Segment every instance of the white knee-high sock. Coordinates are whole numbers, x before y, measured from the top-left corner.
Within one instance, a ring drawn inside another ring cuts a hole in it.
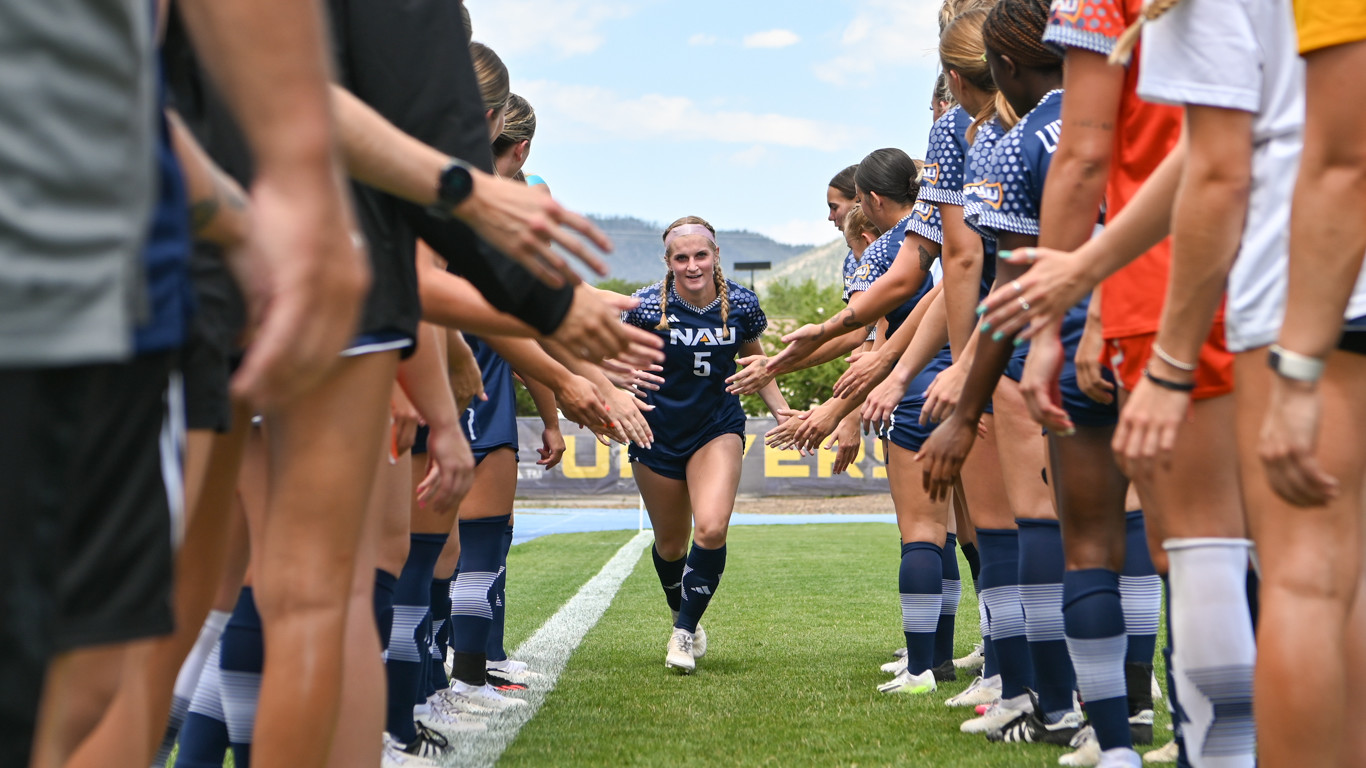
[[[1169,557],[1171,600],[1175,679],[1181,704],[1188,721],[1181,725],[1192,768],[1252,768],[1255,764],[1255,727],[1252,708],[1253,672],[1255,661],[1255,641],[1246,599],[1246,578],[1250,542],[1244,539],[1222,538],[1169,539],[1164,545]]]

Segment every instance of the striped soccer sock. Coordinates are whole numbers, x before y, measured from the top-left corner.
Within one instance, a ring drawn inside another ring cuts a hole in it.
[[[942,551],[941,564],[941,599],[938,622],[935,634],[935,645],[932,664],[936,667],[952,661],[955,635],[956,616],[962,592],[955,534],[949,533],[946,537],[946,543]]]
[[[1079,692],[1085,703],[1087,714],[1102,750],[1131,747],[1132,742],[1128,719],[1129,714],[1126,696],[1125,657],[1128,642],[1125,631],[1125,618],[1121,603],[1119,574],[1107,569],[1083,569],[1065,572],[1064,577],[1064,612],[1067,644],[1074,668]]]
[[[263,668],[264,649],[260,618],[254,602],[254,594],[251,587],[244,587],[221,640],[221,658],[220,662],[223,709],[235,765],[241,768],[250,766],[250,752]]]
[[[488,641],[486,645],[486,657],[488,661],[500,662],[507,660],[508,656],[504,644],[506,608],[507,559],[513,540],[513,525],[510,518],[501,541],[500,571],[494,587],[493,604],[493,617]]]
[[[200,678],[210,656],[218,647],[219,641],[231,614],[225,611],[211,610],[207,616],[194,645],[181,666],[174,685],[172,706],[163,740],[152,765],[164,766],[169,757],[181,728],[185,721]],[[218,664],[218,656],[214,656],[214,663]]]
[[[1011,699],[1025,694],[1027,688],[1034,688],[1034,676],[1026,634],[1025,620],[1018,583],[1018,532],[1014,529],[978,529],[978,544],[982,559],[981,598],[986,604],[990,625],[991,636],[1002,681],[1002,699]]]
[[[1066,642],[1063,611],[1063,580],[1065,563],[1060,526],[1056,520],[1017,520],[1019,547],[1019,589],[1024,610],[1026,631],[1034,674],[1035,687],[1043,714],[1049,722],[1054,722],[1073,709],[1073,693],[1076,681]]]
[[[942,594],[943,548],[928,542],[910,542],[902,545],[899,575],[899,587],[903,626],[907,647],[907,671],[917,676],[932,667],[938,625],[943,598]]]
[[[185,719],[179,733],[176,765],[182,768],[222,768],[229,745],[228,731],[223,707],[221,681],[221,640],[213,645],[200,675]],[[169,749],[164,757],[159,752],[154,767],[161,768],[169,758]]]
[[[679,615],[674,626],[695,633],[697,625],[718,588],[725,566],[727,551],[726,545],[713,549],[705,549],[694,543],[688,554],[682,577],[682,599]]]
[[[417,738],[413,717],[413,707],[421,695],[429,651],[424,623],[429,621],[431,583],[434,569],[447,538],[447,534],[411,534],[409,554],[395,585],[392,629],[385,664],[387,688],[386,729],[402,743],[410,743]]]
[[[493,620],[493,600],[494,588],[501,571],[502,540],[508,524],[509,515],[460,521],[461,551],[459,569],[452,592],[452,611],[451,626],[453,654],[452,678],[469,685],[480,686],[486,684],[486,650]]]

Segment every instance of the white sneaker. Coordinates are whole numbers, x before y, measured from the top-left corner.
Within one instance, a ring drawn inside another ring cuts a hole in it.
[[[1137,752],[1130,748],[1115,748],[1101,752],[1101,757],[1096,768],[1141,768],[1143,762]]]
[[[707,651],[708,643],[708,638],[707,633],[699,621],[693,634],[692,654],[694,659],[698,659],[704,657]],[[672,611],[673,623],[677,623],[679,612]]]
[[[1176,763],[1178,756],[1178,747],[1174,739],[1162,747],[1148,752],[1144,754],[1142,760],[1146,763]]]
[[[1163,698],[1163,693],[1155,673],[1152,674],[1151,681],[1151,694],[1154,702],[1161,701]]]
[[[985,661],[984,650],[984,644],[978,643],[970,654],[953,660],[954,668],[963,669],[972,669],[982,667]]]
[[[1001,677],[997,675],[990,678],[977,677],[964,691],[946,700],[946,705],[952,707],[973,707],[984,704],[991,704],[999,700],[1001,692]]]
[[[532,680],[541,679],[543,675],[530,669],[526,663],[518,660],[507,659],[502,661],[486,663],[486,669],[515,683],[524,684]]]
[[[529,706],[526,701],[505,696],[488,684],[474,686],[457,680],[449,687],[435,694],[433,698],[439,697],[443,699],[442,703],[457,712],[472,713],[491,713]]]
[[[1075,751],[1060,757],[1058,761],[1060,765],[1088,767],[1097,765],[1101,757],[1101,750],[1093,728],[1088,725],[1082,729],[1072,741],[1070,745]]]
[[[934,692],[937,686],[932,670],[926,670],[918,675],[913,675],[904,670],[892,680],[879,686],[877,690],[881,693],[896,693],[919,694]]]
[[[906,671],[908,663],[907,658],[903,656],[893,661],[881,665],[881,671],[894,675],[898,675]]]
[[[987,709],[985,713],[964,722],[960,725],[960,731],[967,733],[988,733],[998,731],[1018,717],[1032,710],[1032,704],[1027,693],[1010,699],[1004,699]]]
[[[381,757],[381,768],[439,768],[439,764],[428,759],[409,754],[403,751],[403,745],[391,736],[387,731],[383,733],[383,745]]]
[[[897,649],[893,652],[893,657],[899,659],[905,658],[908,654],[908,650],[905,646],[901,648]]]
[[[667,645],[665,664],[666,668],[674,668],[685,674],[690,674],[695,670],[696,664],[694,652],[694,634],[682,629],[674,628]]]
[[[415,715],[416,721],[437,732],[449,740],[458,734],[466,734],[483,732],[487,730],[486,724],[467,713],[458,711],[453,708],[441,706],[430,701],[426,711]]]

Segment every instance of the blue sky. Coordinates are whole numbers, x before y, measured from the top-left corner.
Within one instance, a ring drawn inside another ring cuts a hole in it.
[[[702,215],[719,228],[746,228],[788,243],[824,243],[839,236],[825,220],[824,187],[833,174],[878,147],[897,146],[923,158],[931,117],[929,102],[936,70],[937,0],[693,0],[465,0],[474,22],[474,37],[496,49],[510,69],[513,91],[526,96],[538,113],[538,131],[526,170],[543,176],[561,202],[580,212],[632,216],[664,223],[686,214]]]

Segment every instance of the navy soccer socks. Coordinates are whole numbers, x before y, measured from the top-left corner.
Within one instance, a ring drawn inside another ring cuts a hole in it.
[[[511,516],[503,515],[495,517],[460,521],[461,551],[459,567],[452,592],[451,630],[453,653],[452,678],[468,685],[481,686],[487,683],[486,653],[494,616],[494,589],[502,568],[503,539]]]
[[[652,545],[651,553],[654,566],[670,610],[676,612],[681,610],[683,574],[686,562],[686,556],[677,560],[671,561],[663,559],[656,548]]]
[[[1075,671],[1077,686],[1102,750],[1131,747],[1132,743],[1128,720],[1129,710],[1126,692],[1125,660],[1128,643],[1121,600],[1119,574],[1107,569],[1084,569],[1066,572],[1064,576],[1064,612],[1067,644]]]
[[[942,597],[935,637],[935,645],[932,665],[936,668],[952,661],[956,621],[956,615],[961,598],[962,591],[955,534],[949,533],[946,538],[946,543],[942,551],[941,584]]]
[[[978,546],[982,562],[980,599],[986,604],[991,640],[1002,681],[1002,699],[1012,699],[1025,694],[1026,689],[1034,686],[1033,668],[1026,636],[1025,618],[1020,596],[1018,574],[1019,543],[1017,530],[1012,529],[978,529]]]
[[[928,542],[910,542],[902,544],[898,581],[904,633],[907,645],[907,671],[913,675],[920,675],[932,667],[942,600],[943,548]]]
[[[681,579],[682,593],[681,608],[674,627],[695,633],[699,621],[706,610],[719,585],[725,566],[727,549],[724,544],[716,549],[705,549],[694,543],[688,554]]]
[[[409,555],[395,585],[392,629],[386,654],[387,700],[386,729],[405,745],[417,739],[412,709],[421,695],[429,655],[427,633],[422,629],[429,616],[431,582],[436,563],[447,539],[446,534],[411,534]]]
[[[1019,589],[1024,611],[1026,632],[1034,674],[1035,690],[1046,721],[1052,723],[1073,709],[1072,693],[1075,686],[1075,678],[1064,631],[1063,597],[1064,587],[1063,580],[1065,563],[1060,526],[1057,521],[1022,519],[1017,521],[1019,546]]]

